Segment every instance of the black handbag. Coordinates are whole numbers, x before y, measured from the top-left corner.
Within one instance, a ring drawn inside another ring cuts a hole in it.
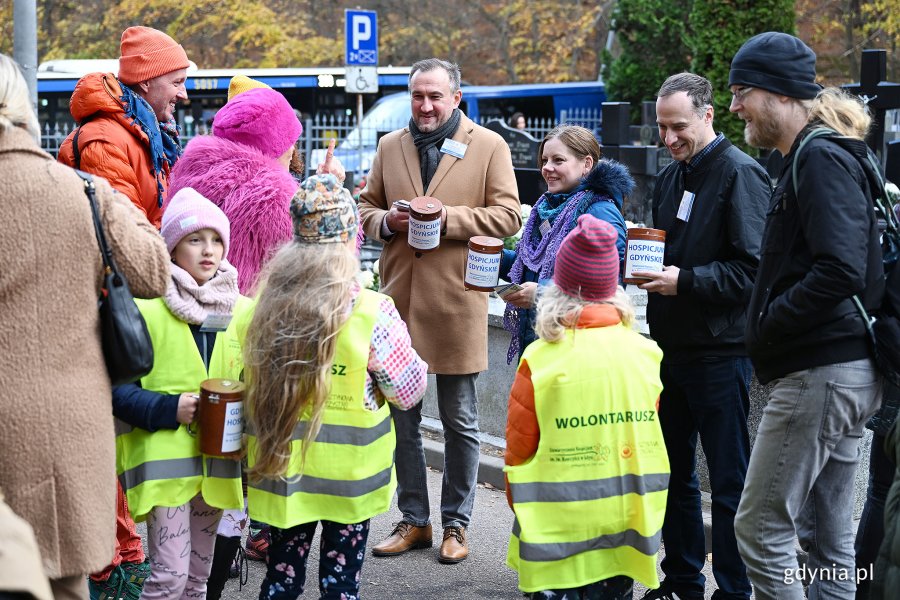
[[[124,275],[118,271],[106,239],[99,213],[92,176],[84,172],[75,170],[84,181],[85,191],[90,203],[95,231],[104,264],[104,292],[98,300],[101,329],[102,347],[107,369],[111,382],[114,386],[133,382],[148,374],[153,366],[153,353],[152,342],[144,320],[136,304]]]

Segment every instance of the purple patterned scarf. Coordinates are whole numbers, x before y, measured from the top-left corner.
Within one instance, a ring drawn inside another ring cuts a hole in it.
[[[569,229],[574,214],[584,197],[591,192],[587,188],[575,193],[566,200],[566,205],[551,225],[546,235],[534,235],[536,229],[540,233],[538,222],[540,218],[538,209],[546,200],[548,193],[544,194],[533,207],[516,248],[516,258],[509,272],[510,281],[518,284],[522,283],[525,268],[537,273],[539,281],[552,277],[557,251]],[[526,316],[519,313],[526,311],[508,304],[505,309],[503,322],[504,328],[513,335],[507,354],[507,363],[511,364],[512,359],[520,351],[519,326],[520,317]]]

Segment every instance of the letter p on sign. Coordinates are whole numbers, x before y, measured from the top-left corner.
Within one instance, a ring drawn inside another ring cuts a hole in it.
[[[360,42],[371,40],[371,21],[367,16],[359,15],[353,15],[351,27],[352,33],[352,50],[360,50]]]

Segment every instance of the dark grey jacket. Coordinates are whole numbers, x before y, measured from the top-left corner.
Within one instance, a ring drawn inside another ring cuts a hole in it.
[[[841,145],[823,137],[810,141],[797,159],[795,152],[800,140],[809,130],[803,130],[784,160],[781,176],[770,201],[758,274],[749,309],[746,336],[748,349],[759,380],[764,383],[802,369],[867,358],[870,354],[864,324],[851,299],[854,294],[859,295],[868,311],[880,306],[884,288],[882,255],[868,180],[860,162],[865,159],[866,147],[863,141],[849,140]],[[798,195],[793,188],[791,172],[794,159],[798,161]]]
[[[767,173],[756,161],[734,146],[726,138],[686,177],[683,163],[674,162],[665,167],[658,176],[653,195],[652,215],[655,227],[667,231],[664,264],[680,267],[677,295],[667,297],[652,292],[648,297],[647,315],[651,336],[664,351],[663,362],[676,363],[690,361],[705,357],[746,356],[744,343],[745,315],[758,263],[765,211],[771,189]],[[696,194],[688,222],[676,218],[685,189]]]

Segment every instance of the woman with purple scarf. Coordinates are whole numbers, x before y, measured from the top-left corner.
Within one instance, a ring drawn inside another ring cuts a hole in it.
[[[624,166],[614,161],[601,159],[602,151],[592,132],[580,126],[560,125],[549,132],[539,146],[538,161],[548,189],[535,204],[525,225],[521,238],[514,251],[503,250],[500,277],[522,286],[522,290],[506,296],[507,307],[504,316],[504,326],[512,335],[506,362],[520,357],[525,348],[537,338],[534,329],[536,295],[539,284],[551,280],[559,244],[574,227],[578,216],[587,213],[610,223],[618,233],[617,246],[620,262],[624,259],[626,228],[621,204],[634,187],[634,181]]]

